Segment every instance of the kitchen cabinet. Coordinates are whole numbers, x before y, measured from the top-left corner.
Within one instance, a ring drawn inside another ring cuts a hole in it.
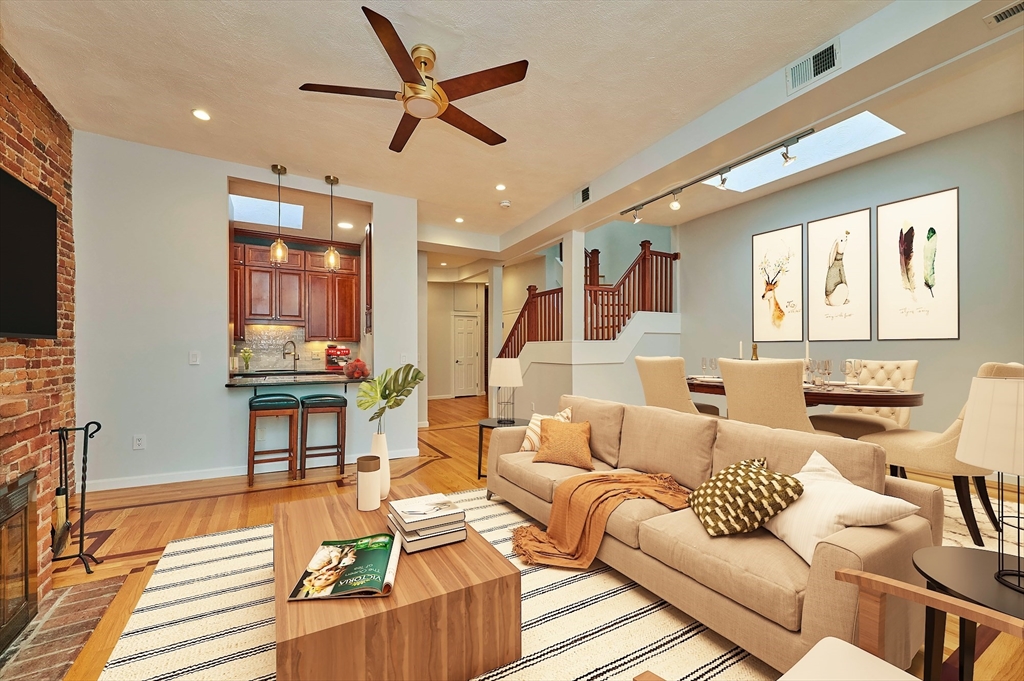
[[[332,274],[318,272],[306,272],[306,328],[305,337],[307,341],[316,340],[330,340],[333,324],[330,312],[332,297],[331,292]]]
[[[279,269],[276,276],[277,294],[277,306],[276,317],[278,321],[299,323],[305,320],[305,308],[304,304],[305,292],[305,272]]]
[[[327,270],[324,264],[324,253],[320,252],[306,252],[306,256],[305,267],[306,271],[315,271],[326,272]],[[359,270],[359,260],[358,256],[340,255],[339,273],[357,274]]]
[[[360,341],[360,309],[359,280],[358,276],[343,274],[334,274],[332,290],[334,300],[332,302],[334,325],[334,340],[356,342]]]
[[[233,330],[233,341],[245,341],[245,333],[245,269],[242,265],[234,264],[231,267],[230,298],[229,321]]]
[[[306,302],[306,339],[351,342],[360,342],[359,313],[359,280],[356,275],[308,272],[306,276],[307,295]]]
[[[249,245],[245,245],[245,265],[259,267],[271,267],[270,256],[270,247],[266,246]],[[289,248],[288,257],[288,261],[278,266],[283,269],[303,270],[305,263],[305,252],[295,248]]]
[[[232,243],[231,245],[231,263],[240,265],[244,264],[244,250],[245,248],[244,244]],[[269,259],[269,251],[268,253],[268,261]]]
[[[273,268],[244,266],[245,292],[244,317],[246,323],[281,323],[301,326],[305,319],[305,272]]]
[[[276,269],[269,268],[245,267],[245,314],[246,322],[260,322],[273,321],[275,316],[275,279]]]

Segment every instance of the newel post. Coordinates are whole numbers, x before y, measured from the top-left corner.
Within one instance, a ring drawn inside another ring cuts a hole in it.
[[[589,278],[588,284],[592,286],[596,286],[600,284],[600,252],[597,248],[590,251]]]
[[[653,281],[651,265],[651,241],[645,240],[640,243],[641,252],[640,269],[641,311],[653,311]]]
[[[537,285],[529,285],[527,288],[528,293],[526,323],[526,342],[539,341],[539,321],[537,301]]]

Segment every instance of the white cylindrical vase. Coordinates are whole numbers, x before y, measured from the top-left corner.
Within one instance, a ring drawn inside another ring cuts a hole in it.
[[[362,511],[371,511],[379,509],[381,500],[379,495],[380,485],[380,458],[371,455],[357,458],[357,510]]]
[[[386,435],[382,433],[376,433],[372,435],[371,448],[371,455],[378,457],[380,462],[379,471],[380,481],[379,486],[380,500],[386,499],[390,490],[390,468],[388,450],[387,446]]]

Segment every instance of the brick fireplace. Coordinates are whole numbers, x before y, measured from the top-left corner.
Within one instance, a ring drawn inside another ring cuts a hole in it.
[[[37,568],[33,579],[36,595],[40,600],[52,589],[52,558],[50,532],[55,487],[58,475],[56,438],[48,433],[54,427],[75,425],[75,375],[74,302],[75,268],[72,223],[72,129],[9,54],[0,45],[0,166],[56,203],[58,218],[58,339],[50,340],[0,338],[0,487],[5,487],[35,472],[34,511],[28,521],[35,530],[24,535],[36,537],[31,564]]]

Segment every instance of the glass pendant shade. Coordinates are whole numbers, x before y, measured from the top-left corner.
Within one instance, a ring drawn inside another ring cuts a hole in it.
[[[340,268],[340,255],[336,249],[331,245],[324,254],[324,264],[326,269],[330,272],[337,272]]]
[[[273,265],[277,266],[285,264],[288,262],[288,248],[281,238],[278,238],[272,245],[270,251],[270,261]]]

